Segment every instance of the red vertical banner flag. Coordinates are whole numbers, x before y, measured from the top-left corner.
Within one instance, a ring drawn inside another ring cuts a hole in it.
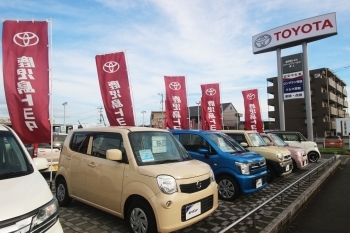
[[[205,84],[201,85],[202,94],[201,101],[201,109],[202,125],[202,129],[205,130],[222,130],[221,104],[220,101],[220,88],[218,83],[213,83],[215,84]]]
[[[170,129],[189,129],[188,113],[187,98],[186,91],[185,76],[164,76],[165,84],[166,97],[165,101],[166,119],[166,127]]]
[[[125,56],[123,52],[114,53],[101,55],[96,55],[96,62],[99,81],[100,89],[101,94],[106,112],[107,117],[111,126],[135,126],[135,122],[134,118],[132,102],[131,93],[128,77]]]
[[[5,95],[12,127],[24,143],[46,142],[50,142],[51,138],[51,127],[49,117],[49,107],[50,101],[49,96],[50,92],[49,87],[49,79],[48,22],[18,21],[7,21],[3,21],[2,42],[3,74]]]
[[[260,108],[258,96],[258,90],[256,89],[252,89],[250,90],[242,91],[243,96],[244,100],[245,114],[245,126],[246,130],[255,130],[259,132],[259,133],[263,132],[263,125],[262,121]]]

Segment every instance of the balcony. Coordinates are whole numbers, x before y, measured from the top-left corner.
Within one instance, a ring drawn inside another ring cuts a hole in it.
[[[344,99],[340,97],[337,97],[337,102],[338,104],[343,106],[344,104]]]
[[[275,106],[275,99],[271,98],[269,99],[268,100],[268,105],[271,106]]]
[[[267,93],[275,95],[273,94],[275,94],[274,91],[274,86],[268,86],[267,89]],[[276,94],[277,94],[277,93],[276,92]]]
[[[325,92],[320,95],[322,95],[322,99],[324,100],[328,100],[329,98],[329,100],[335,102],[339,102],[336,100],[338,100],[336,95],[334,93],[328,92],[329,93]]]
[[[344,108],[348,108],[348,101],[346,101],[344,100],[343,104]]]
[[[334,88],[335,90],[337,86],[336,82],[329,78],[328,79],[328,86]]]
[[[345,116],[345,111],[341,110],[338,110],[338,114],[340,118],[341,117],[344,118]]]
[[[271,118],[276,118],[276,112],[274,111],[268,111],[268,117]],[[278,113],[277,112],[277,114],[278,114]]]
[[[339,93],[343,93],[343,87],[341,85],[337,84],[336,83],[336,88]]]
[[[347,97],[347,91],[344,87],[343,91],[343,95]]]

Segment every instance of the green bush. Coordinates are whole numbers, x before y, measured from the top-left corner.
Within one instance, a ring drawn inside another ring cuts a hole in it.
[[[350,155],[350,151],[348,149],[340,148],[319,148],[320,153],[323,154],[334,154],[334,153],[342,155]]]

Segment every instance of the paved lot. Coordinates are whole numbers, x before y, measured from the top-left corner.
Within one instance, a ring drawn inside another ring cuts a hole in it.
[[[292,173],[285,177],[277,177],[274,182],[268,185],[265,189],[253,194],[242,196],[233,202],[219,201],[219,207],[213,214],[200,222],[177,232],[219,232],[264,202],[319,165],[332,155],[322,157],[317,164],[310,164],[308,168],[304,170],[298,170],[294,173]],[[255,213],[255,221],[253,221],[253,214],[226,232],[230,232],[278,232],[279,227],[274,226],[273,222],[280,218],[292,204],[307,192],[309,192],[311,186],[321,177],[329,174],[331,169],[336,164],[333,163],[316,172],[309,176],[297,185],[295,185],[283,194],[283,204],[281,201],[281,196],[279,196],[264,206]],[[124,220],[77,201],[73,201],[69,207],[60,207],[60,220],[65,233],[76,232],[113,232],[118,233],[129,232]],[[341,156],[340,159],[346,159],[346,157]]]

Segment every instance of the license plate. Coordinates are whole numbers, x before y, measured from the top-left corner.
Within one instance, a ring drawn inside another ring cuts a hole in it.
[[[196,203],[188,206],[186,206],[186,220],[190,219],[196,216],[201,214],[201,203],[199,202]]]
[[[290,169],[290,165],[287,165],[286,167],[286,171],[289,171]]]
[[[58,169],[58,165],[52,165],[52,171],[57,171]]]
[[[256,188],[258,188],[262,186],[262,179],[261,178],[257,180],[256,181]]]

